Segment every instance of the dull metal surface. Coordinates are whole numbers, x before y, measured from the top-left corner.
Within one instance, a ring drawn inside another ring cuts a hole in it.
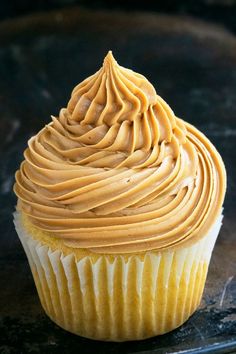
[[[0,147],[1,151],[0,166],[0,278],[1,282],[0,301],[0,353],[95,353],[100,354],[117,353],[219,353],[236,352],[236,217],[236,203],[236,38],[222,28],[185,17],[175,17],[151,14],[127,14],[115,12],[91,12],[75,8],[70,10],[38,15],[0,24]],[[106,343],[87,340],[65,332],[48,319],[41,308],[24,252],[14,230],[11,214],[16,201],[12,191],[15,170],[19,165],[28,138],[37,132],[50,118],[50,114],[57,115],[61,106],[65,106],[74,85],[98,69],[104,56],[111,48],[119,63],[146,75],[154,85],[157,91],[170,105],[178,116],[194,124],[212,140],[224,158],[228,174],[228,190],[225,203],[224,224],[214,250],[202,303],[198,311],[180,328],[168,334],[140,342],[120,343]]]

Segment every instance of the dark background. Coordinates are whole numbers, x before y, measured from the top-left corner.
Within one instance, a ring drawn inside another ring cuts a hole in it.
[[[236,0],[153,0],[147,1],[143,0],[139,1],[121,0],[122,1],[110,0],[19,0],[2,0],[0,8],[0,19],[2,20],[16,17],[35,12],[44,11],[48,11],[56,9],[68,8],[77,5],[87,8],[94,9],[101,9],[120,10],[131,11],[135,10],[140,11],[152,11],[173,14],[187,14],[224,25],[236,33]]]
[[[107,354],[129,354],[133,353],[148,354],[183,353],[236,353],[236,197],[236,0],[177,0],[139,1],[12,0],[0,1],[0,231],[0,354],[54,353]],[[26,258],[13,226],[12,217],[16,200],[12,190],[15,172],[23,158],[27,140],[48,122],[51,114],[57,115],[61,107],[65,107],[72,89],[80,81],[97,70],[101,64],[104,56],[109,49],[113,49],[115,57],[121,65],[131,68],[147,76],[160,94],[170,105],[179,116],[194,124],[214,143],[224,159],[228,175],[228,189],[225,203],[224,223],[214,250],[202,303],[198,311],[180,328],[166,335],[140,342],[115,344],[93,342],[65,332],[47,318],[40,304]]]

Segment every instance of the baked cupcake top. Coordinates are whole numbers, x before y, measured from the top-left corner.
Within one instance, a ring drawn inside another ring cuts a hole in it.
[[[53,237],[62,238],[66,245],[77,248],[86,248],[99,253],[126,253],[165,249],[179,246],[185,243],[194,242],[205,235],[213,225],[221,211],[226,187],[226,177],[224,165],[220,156],[208,139],[197,129],[176,116],[168,105],[156,92],[153,86],[145,77],[119,65],[109,51],[101,69],[74,88],[67,108],[62,108],[58,118],[52,117],[52,122],[47,125],[35,136],[30,139],[24,154],[25,159],[16,173],[15,193],[18,197],[18,209],[28,216],[35,227],[48,232]]]

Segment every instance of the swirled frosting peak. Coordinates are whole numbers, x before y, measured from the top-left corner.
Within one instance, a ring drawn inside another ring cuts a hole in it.
[[[52,122],[45,126],[37,135],[30,139],[24,154],[25,159],[16,174],[15,192],[18,197],[18,207],[29,219],[35,227],[48,232],[53,237],[62,239],[66,245],[77,248],[87,248],[94,252],[103,253],[128,253],[177,247],[183,243],[193,242],[207,233],[214,223],[220,213],[225,193],[226,183],[225,168],[220,156],[208,139],[194,127],[177,117],[165,101],[156,92],[154,88],[145,77],[120,66],[109,51],[101,69],[74,88],[67,108],[62,108],[58,118],[52,116]]]
[[[124,121],[132,121],[136,119],[138,115],[147,112],[149,106],[155,102],[156,98],[156,93],[154,88],[145,77],[130,70],[122,67],[118,65],[113,56],[110,50],[104,60],[103,67],[95,74],[84,81],[74,88],[71,99],[68,105],[68,111],[70,112],[72,120],[79,122],[83,125],[92,124],[98,126],[104,124],[111,126],[116,123],[120,123]]]

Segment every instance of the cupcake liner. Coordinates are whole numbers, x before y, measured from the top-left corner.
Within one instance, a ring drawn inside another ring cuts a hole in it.
[[[114,341],[137,340],[165,333],[181,325],[193,313],[200,303],[204,286],[211,254],[222,223],[222,214],[217,220],[209,233],[203,238],[190,246],[164,252],[149,251],[143,256],[136,254],[127,256],[117,255],[110,257],[106,255],[100,255],[95,262],[88,255],[77,261],[72,251],[70,255],[64,256],[61,251],[51,249],[27,233],[21,222],[21,215],[17,212],[13,215],[16,229],[28,259],[42,306],[49,317],[61,327],[75,334],[94,339]]]

